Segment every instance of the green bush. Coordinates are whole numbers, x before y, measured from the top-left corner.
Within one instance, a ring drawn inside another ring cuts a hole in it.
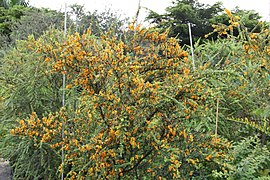
[[[232,158],[232,161],[222,162],[227,164],[227,167],[229,167],[228,171],[219,172],[215,171],[214,176],[219,177],[225,177],[228,179],[262,179],[269,178],[270,167],[270,163],[269,156],[270,158],[270,153],[269,149],[266,148],[266,146],[261,146],[260,138],[256,137],[248,137],[233,145],[231,151],[230,149],[229,153]]]

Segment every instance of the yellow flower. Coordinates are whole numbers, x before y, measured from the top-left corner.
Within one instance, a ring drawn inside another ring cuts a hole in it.
[[[15,135],[15,130],[13,128],[10,132],[10,134]]]
[[[240,26],[241,25],[237,22],[233,22],[232,25],[236,27]]]
[[[21,126],[25,125],[24,120],[20,120],[19,123]]]
[[[136,139],[133,137],[131,137],[130,142],[130,143],[134,148],[136,145]]]
[[[66,89],[71,89],[72,88],[72,84],[68,84],[66,87]]]
[[[194,159],[190,159],[189,158],[188,163],[194,164],[192,165],[196,164],[196,161]]]
[[[170,171],[174,170],[175,169],[173,164],[171,164],[168,169]]]
[[[232,16],[231,11],[225,8],[225,11],[227,15],[231,18],[232,18]]]
[[[134,23],[131,23],[128,27],[129,30],[134,31],[135,27],[134,29]]]
[[[239,16],[235,16],[236,21],[237,20],[240,20],[240,17]]]
[[[193,136],[194,135],[190,135],[189,139],[192,143],[194,138]]]

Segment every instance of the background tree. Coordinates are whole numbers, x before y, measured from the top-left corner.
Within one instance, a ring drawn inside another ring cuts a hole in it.
[[[8,46],[13,45],[16,40],[26,40],[28,37],[28,35],[34,35],[34,38],[37,38],[41,35],[51,27],[61,30],[63,30],[64,22],[64,14],[60,12],[54,10],[34,8],[34,7],[14,6],[7,9],[3,8],[5,7],[0,7],[0,16],[1,14],[0,23],[0,47],[4,47]],[[70,31],[77,31],[82,34],[84,32],[89,28],[91,28],[92,33],[97,36],[101,36],[102,32],[107,32],[111,30],[115,31],[119,36],[127,25],[127,19],[121,18],[121,15],[109,9],[102,12],[95,11],[93,12],[85,12],[84,7],[77,4],[71,5],[71,13],[68,15],[67,26]],[[71,15],[75,15],[75,20],[74,22]]]
[[[12,7],[16,5],[21,5],[26,7],[29,6],[29,2],[25,0],[1,0],[0,3],[0,7],[8,8]]]
[[[166,8],[166,14],[159,14],[154,12],[150,10],[149,14],[147,18],[150,22],[150,23],[154,24],[159,28],[164,31],[165,29],[170,28],[170,36],[179,38],[182,45],[185,44],[189,44],[189,40],[188,23],[192,23],[192,33],[195,40],[194,42],[200,38],[204,38],[205,35],[213,31],[212,24],[217,24],[222,23],[228,24],[229,17],[223,12],[222,2],[218,2],[212,5],[200,3],[196,0],[176,0],[172,2],[172,5]],[[232,12],[241,16],[244,15],[246,16],[242,20],[247,28],[252,29],[258,24],[260,17],[258,14],[253,11],[247,11],[237,8]],[[217,39],[217,34],[213,34],[207,38],[210,39]],[[248,16],[245,14],[249,14]]]
[[[253,10],[242,10],[238,8],[240,7],[235,7],[231,12],[231,14],[235,17],[239,17],[239,21],[240,25],[246,29],[246,31],[251,32],[260,32],[263,26],[261,22],[260,24],[261,18],[261,17],[258,12],[256,12]],[[209,20],[210,23],[214,25],[217,24],[221,24],[229,26],[231,24],[230,22],[231,20],[229,16],[224,12],[224,13],[219,14],[213,18]],[[239,34],[239,30],[238,28],[234,28],[233,32],[234,34],[234,36],[237,36]]]
[[[63,30],[64,26],[64,15],[62,12],[58,12],[54,10],[44,9],[32,8],[27,11],[24,12],[23,16],[12,25],[10,29],[10,31],[11,29],[10,38],[13,44],[16,40],[27,40],[29,35],[33,35],[35,39],[36,38],[37,38],[52,27],[56,29]],[[68,16],[68,20],[70,23],[70,19]]]
[[[114,31],[118,36],[123,33],[123,31],[127,26],[128,22],[128,18],[122,18],[120,14],[111,10],[112,9],[105,9],[104,11],[100,12],[96,11],[92,12],[86,12],[84,16],[82,16],[80,24],[79,32],[83,33],[83,31],[87,30],[89,27],[91,30],[93,35],[100,36],[102,33],[107,32],[110,30]]]
[[[15,6],[8,9],[3,8],[5,7],[0,7],[0,47],[2,47],[9,43],[11,41],[10,36],[12,30],[11,30],[14,25],[21,17],[25,13],[30,9],[22,6]]]
[[[166,8],[166,14],[160,15],[151,11],[150,12],[147,18],[152,23],[156,24],[158,28],[165,29],[170,27],[170,36],[176,37],[180,39],[182,44],[189,44],[189,40],[188,23],[192,23],[192,33],[195,40],[202,37],[206,34],[212,31],[211,23],[208,21],[219,14],[218,13],[222,12],[222,5],[220,2],[216,3],[212,6],[200,3],[196,0],[177,0],[172,2],[172,6]]]
[[[0,19],[0,43],[1,41],[0,47],[13,46],[16,40],[26,40],[29,35],[34,35],[35,38],[37,38],[45,32],[52,27],[62,30],[64,25],[63,18],[64,20],[64,14],[56,11],[42,8],[42,9],[31,7],[18,6],[14,6],[8,9],[0,7],[0,13],[2,16]],[[68,18],[68,22],[71,23],[69,16]],[[67,25],[70,26],[70,24]]]
[[[84,16],[84,6],[78,4],[74,4],[70,6],[71,10],[71,12],[74,16],[75,14],[75,24],[76,28],[75,29],[77,33],[79,29],[78,30],[79,26],[79,22],[81,21],[82,16]]]

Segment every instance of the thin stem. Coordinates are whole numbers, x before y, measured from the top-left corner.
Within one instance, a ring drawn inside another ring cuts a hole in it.
[[[219,99],[217,99],[217,103],[216,112],[216,122],[215,131],[215,135],[217,138],[218,125],[218,121],[219,107]]]

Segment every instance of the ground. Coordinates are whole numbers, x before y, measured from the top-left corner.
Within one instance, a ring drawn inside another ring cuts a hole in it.
[[[11,169],[9,165],[9,162],[4,160],[5,159],[0,158],[0,180],[9,180],[13,179],[11,177]]]

